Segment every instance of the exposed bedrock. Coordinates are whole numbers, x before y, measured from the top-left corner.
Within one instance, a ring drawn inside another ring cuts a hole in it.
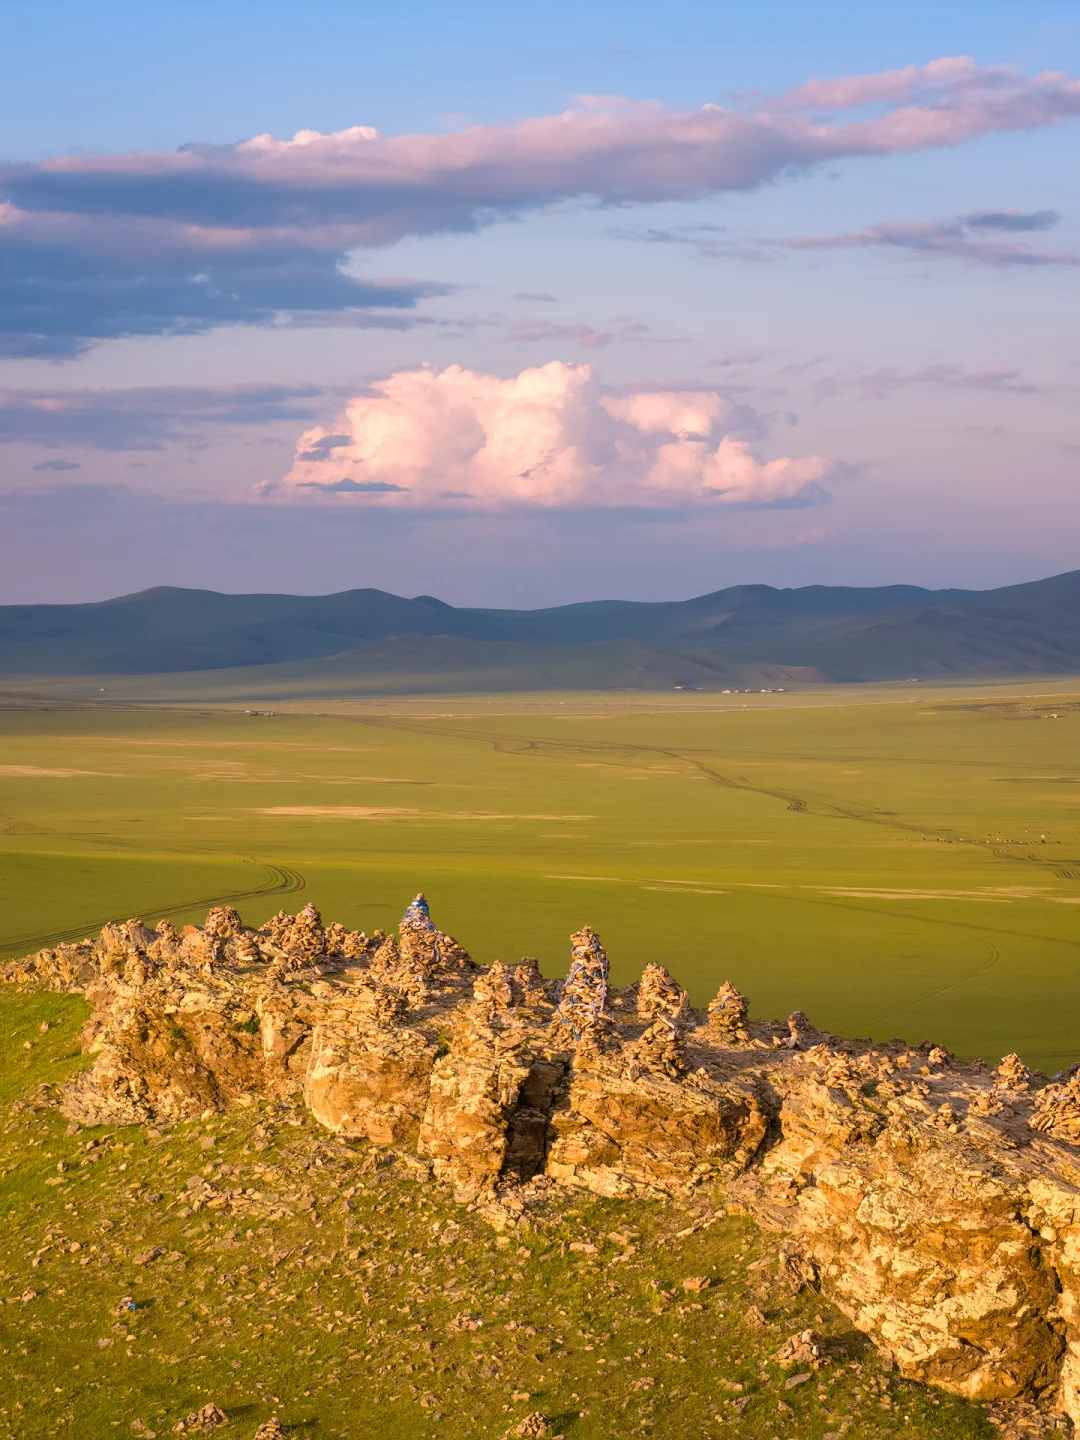
[[[180,934],[166,921],[152,931],[136,920],[106,927],[97,939],[47,950],[5,968],[7,981],[84,992],[93,1009],[82,1038],[94,1061],[62,1094],[62,1111],[81,1124],[166,1124],[262,1096],[297,1096],[329,1131],[413,1152],[464,1203],[476,1204],[504,1224],[559,1185],[611,1196],[694,1199],[740,1208],[780,1235],[780,1259],[796,1284],[815,1284],[909,1376],[978,1400],[1024,1399],[1080,1420],[1080,1065],[1049,1081],[1011,1055],[997,1068],[956,1060],[940,1047],[846,1040],[819,1031],[798,1011],[787,1022],[751,1020],[744,997],[728,982],[702,1011],[659,963],[623,991],[610,989],[604,945],[588,926],[573,936],[567,980],[544,980],[534,959],[482,967],[434,925],[422,896],[411,904],[396,935],[367,935],[323,922],[311,905],[252,930],[228,907]]]

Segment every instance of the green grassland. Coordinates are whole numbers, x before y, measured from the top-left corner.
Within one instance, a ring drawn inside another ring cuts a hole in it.
[[[701,1004],[729,977],[749,995],[754,1013],[782,1015],[802,1007],[816,1023],[846,1034],[935,1039],[964,1055],[1018,1052],[1052,1071],[1080,1055],[1080,707],[1063,684],[1056,695],[1029,687],[837,690],[734,699],[724,707],[717,696],[563,696],[351,703],[253,716],[225,708],[0,709],[0,955],[14,956],[59,933],[81,934],[116,916],[198,918],[211,901],[233,896],[250,922],[311,899],[327,916],[369,929],[392,926],[415,889],[426,890],[438,921],[483,961],[535,953],[549,975],[565,969],[568,932],[589,921],[608,943],[616,982],[632,980],[650,959],[667,964]]]

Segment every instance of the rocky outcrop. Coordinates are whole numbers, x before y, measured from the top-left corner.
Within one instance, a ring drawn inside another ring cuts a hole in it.
[[[420,1152],[432,1158],[435,1177],[451,1185],[458,1200],[469,1201],[496,1189],[502,1177],[511,1140],[510,1123],[517,1109],[537,1054],[517,1027],[473,1025],[463,1018],[449,1041],[449,1049],[434,1064],[429,1079],[428,1101],[418,1135]],[[545,1136],[538,1137],[541,1161]]]
[[[438,1047],[433,1038],[406,1022],[401,994],[375,986],[358,986],[356,995],[334,1001],[313,1025],[308,1059],[303,1079],[303,1096],[314,1117],[329,1129],[344,1136],[361,1137],[382,1144],[414,1144],[425,1109]]]
[[[988,1120],[971,1111],[969,1099],[994,1079],[969,1066],[930,1067],[921,1052],[835,1056],[824,1043],[794,1057],[773,1079],[780,1099],[778,1139],[734,1188],[757,1219],[796,1238],[830,1296],[907,1374],[977,1400],[1053,1395],[1062,1383],[1067,1330],[1061,1304],[1061,1265],[1054,1263],[1043,1215],[1061,1206],[1080,1180],[1080,1156],[1043,1146],[1030,1127],[1031,1109],[1003,1111]]]
[[[997,1068],[956,1060],[940,1047],[844,1040],[819,1030],[798,1010],[786,1022],[751,1020],[746,999],[728,982],[705,1010],[695,1010],[666,968],[650,963],[639,984],[613,991],[603,944],[588,926],[572,937],[570,970],[564,982],[543,979],[534,959],[482,967],[436,925],[419,895],[395,935],[367,935],[324,923],[312,906],[250,929],[232,908],[215,909],[202,927],[148,929],[138,919],[106,927],[96,939],[46,950],[6,968],[6,980],[85,992],[93,1010],[82,1040],[93,1061],[62,1093],[63,1112],[80,1124],[166,1124],[260,1096],[299,1096],[327,1130],[414,1152],[457,1197],[503,1222],[559,1185],[620,1197],[696,1199],[743,1210],[777,1233],[781,1272],[795,1286],[818,1285],[906,1375],[983,1402],[1019,1401],[1080,1419],[1080,1065],[1051,1080],[1008,1055]]]
[[[679,1083],[658,1067],[639,1069],[627,1062],[621,1046],[607,1052],[573,1057],[568,1082],[552,1115],[547,1171],[554,1179],[607,1195],[686,1196],[713,1183],[735,1177],[753,1158],[765,1137],[771,1119],[755,1076],[695,1073],[692,1083]]]

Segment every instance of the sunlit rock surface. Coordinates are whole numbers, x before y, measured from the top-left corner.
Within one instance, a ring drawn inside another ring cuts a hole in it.
[[[93,1009],[82,1039],[94,1062],[62,1094],[63,1112],[81,1124],[166,1124],[262,1096],[301,1095],[316,1120],[333,1132],[411,1151],[461,1200],[507,1224],[556,1185],[643,1199],[705,1197],[745,1212],[784,1236],[782,1254],[795,1284],[817,1284],[907,1375],[976,1400],[1024,1400],[1080,1421],[1080,1065],[1049,1081],[1011,1055],[997,1068],[955,1060],[939,1047],[847,1040],[819,1031],[798,1010],[785,1022],[752,1020],[744,997],[728,982],[701,1012],[664,967],[650,963],[639,984],[612,991],[604,946],[588,926],[573,936],[567,980],[544,980],[534,959],[482,967],[435,925],[419,895],[392,936],[325,925],[312,905],[253,930],[230,908],[214,909],[202,927],[145,926],[138,920],[106,926],[96,940],[49,949],[6,967],[6,981],[84,992]]]

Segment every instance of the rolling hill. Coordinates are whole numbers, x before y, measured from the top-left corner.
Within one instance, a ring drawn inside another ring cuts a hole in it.
[[[266,696],[275,693],[378,693],[379,689],[438,690],[448,689],[667,688],[678,684],[712,688],[797,682],[1044,675],[1080,673],[1080,571],[991,591],[927,590],[905,585],[870,588],[737,586],[680,602],[597,601],[530,611],[454,607],[432,597],[402,598],[373,588],[324,596],[244,595],[161,587],[95,604],[0,606],[0,673],[19,676],[134,675],[222,672],[217,688]]]

